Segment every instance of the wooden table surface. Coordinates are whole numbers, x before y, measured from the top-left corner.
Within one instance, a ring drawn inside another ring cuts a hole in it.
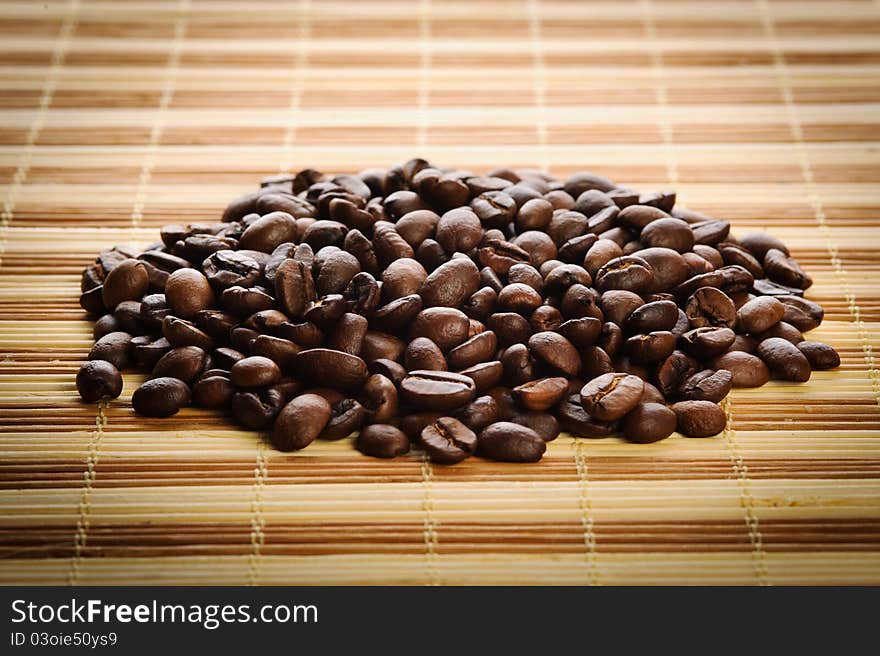
[[[0,3],[0,573],[5,584],[387,584],[815,584],[880,583],[880,382],[875,353],[880,344],[880,3],[796,1],[460,2],[73,1]],[[417,451],[389,462],[364,458],[345,440],[283,455],[215,414],[189,409],[169,421],[135,417],[129,395],[143,377],[127,374],[124,396],[104,407],[80,403],[72,380],[90,346],[91,327],[77,303],[79,272],[100,250],[117,243],[149,245],[162,224],[217,220],[226,202],[273,172],[310,167],[337,172],[389,165],[415,156],[480,172],[497,165],[544,167],[561,176],[586,168],[643,190],[676,188],[684,205],[733,221],[734,232],[768,229],[785,240],[816,280],[807,296],[826,306],[826,322],[811,335],[838,348],[844,364],[799,386],[780,382],[730,395],[728,429],[716,439],[671,438],[655,445],[559,437],[536,466],[507,465],[472,459],[456,467],[430,466]]]

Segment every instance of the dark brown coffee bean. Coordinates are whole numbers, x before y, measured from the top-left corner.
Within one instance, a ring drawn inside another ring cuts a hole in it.
[[[418,293],[426,279],[428,274],[423,266],[416,260],[409,258],[401,258],[388,265],[382,275],[382,296],[387,301]]]
[[[501,420],[499,408],[495,399],[487,394],[476,398],[471,402],[455,413],[455,417],[473,431],[479,431],[483,428],[491,424]]]
[[[573,174],[566,180],[563,189],[570,195],[575,198],[579,198],[581,194],[590,189],[596,189],[603,192],[609,192],[615,189],[615,184],[607,178],[590,172],[579,172]]]
[[[512,422],[524,426],[533,430],[546,442],[554,441],[559,435],[561,430],[559,422],[552,414],[541,412],[523,412],[515,415],[509,419]]]
[[[822,307],[816,303],[797,296],[787,295],[775,296],[783,304],[784,310],[782,320],[792,325],[800,331],[805,332],[812,330],[820,325],[824,317],[824,311]]]
[[[642,403],[649,403],[647,402],[665,404],[666,400],[660,390],[652,384],[648,382],[645,382],[645,387],[642,399]]]
[[[342,294],[347,288],[352,279],[360,272],[360,264],[355,256],[345,251],[335,251],[326,257],[320,267],[320,271],[315,284],[315,293],[319,296],[324,296],[332,294]]]
[[[186,346],[197,346],[206,351],[212,350],[214,346],[212,338],[206,333],[198,328],[191,322],[171,316],[167,316],[162,323],[162,331],[163,335],[173,347]]]
[[[401,361],[406,346],[405,342],[391,334],[378,331],[368,330],[364,338],[361,350],[360,357],[368,364],[377,359],[387,359],[395,361]]]
[[[693,253],[699,256],[713,267],[707,270],[712,270],[724,267],[724,261],[717,249],[707,245],[697,243],[693,248]]]
[[[338,440],[349,436],[362,426],[365,414],[363,406],[356,400],[351,398],[347,398],[331,405],[331,416],[328,422],[318,437],[327,440]]]
[[[658,208],[641,204],[635,204],[626,207],[621,210],[617,219],[618,224],[635,230],[639,232],[643,230],[646,226],[655,221],[670,218],[668,213]]]
[[[476,251],[477,260],[481,266],[488,269],[497,276],[506,276],[513,266],[530,262],[530,256],[528,252],[513,243],[499,239],[486,238]],[[482,281],[484,285],[490,284],[491,279]]]
[[[680,351],[674,351],[658,368],[656,374],[657,386],[666,398],[674,398],[683,383],[695,373],[702,368],[699,362],[693,358]],[[716,368],[730,368],[716,365]]]
[[[732,375],[733,387],[759,387],[767,383],[770,378],[770,371],[762,359],[753,354],[741,351],[729,351],[713,359],[711,366],[716,369],[724,369],[730,371]]]
[[[651,222],[642,229],[640,236],[641,242],[647,247],[660,247],[667,248],[681,253],[690,251],[694,244],[694,234],[689,224],[679,219],[673,218],[662,218]]]
[[[452,370],[461,370],[492,359],[497,349],[497,337],[493,331],[487,330],[470,338],[466,341],[448,352],[446,358]]]
[[[423,429],[420,436],[421,443],[431,462],[442,464],[454,464],[460,462],[470,456],[477,448],[477,436],[471,429],[460,421],[450,417],[441,417]]]
[[[538,369],[536,360],[534,359],[525,345],[521,344],[514,344],[503,351],[500,360],[504,370],[504,378],[505,384],[512,386],[516,386],[535,379],[538,377]]]
[[[115,309],[117,305],[123,301],[130,300],[140,301],[148,289],[149,277],[146,267],[142,261],[134,259],[124,259],[115,266],[107,275],[103,282],[102,293],[103,306],[110,310]]]
[[[331,414],[331,407],[327,400],[315,394],[308,393],[299,396],[287,403],[278,414],[271,435],[271,441],[276,448],[281,451],[292,451],[301,449],[309,445],[323,430],[329,421]]]
[[[740,307],[737,313],[740,330],[752,334],[761,333],[769,329],[781,320],[785,312],[785,306],[776,298],[768,296],[761,296],[750,300]]]
[[[572,377],[577,376],[580,370],[580,356],[573,344],[560,334],[550,331],[533,334],[528,341],[528,348],[533,357],[547,365],[550,369]]]
[[[324,348],[315,348],[302,351],[294,357],[294,369],[298,375],[318,385],[340,390],[356,390],[361,388],[369,376],[366,363],[362,358],[340,351]]]
[[[794,259],[777,249],[772,248],[764,254],[763,265],[768,278],[774,282],[799,289],[808,289],[812,284],[812,279],[799,265]]]
[[[204,375],[193,385],[192,396],[193,405],[204,408],[219,409],[229,407],[236,392],[234,385],[228,377],[219,375]]]
[[[499,292],[497,300],[498,308],[504,311],[515,312],[525,315],[528,315],[541,305],[542,301],[541,296],[531,287],[522,283],[513,283],[507,285]]]
[[[534,411],[543,411],[555,406],[568,392],[568,382],[566,378],[554,377],[529,381],[518,386],[513,389],[514,398],[523,409]]]
[[[541,459],[546,449],[546,443],[535,431],[525,426],[509,422],[497,422],[485,428],[480,432],[477,443],[477,451],[480,456],[493,460],[509,462],[536,462]]]
[[[427,337],[434,342],[445,352],[464,342],[468,338],[469,328],[469,321],[467,316],[456,308],[436,307],[422,310],[416,317],[410,328],[410,340],[419,337]]]
[[[635,406],[623,419],[621,423],[621,430],[625,438],[633,442],[644,444],[660,441],[670,436],[676,430],[677,418],[675,412],[661,403],[643,402]]]
[[[251,356],[238,361],[232,367],[230,371],[230,379],[236,387],[245,388],[251,388],[266,387],[274,384],[280,380],[281,372],[277,364],[269,358],[261,356]]]
[[[795,346],[804,354],[808,361],[812,370],[825,370],[835,368],[840,366],[840,356],[834,348],[824,343],[811,341],[802,341]]]
[[[612,422],[604,422],[593,417],[582,407],[580,394],[573,394],[559,404],[556,410],[556,415],[562,428],[573,436],[589,438],[602,438],[611,435],[617,425]]]
[[[746,249],[738,245],[727,243],[720,243],[717,247],[726,265],[737,265],[743,267],[757,279],[764,278],[765,274],[760,262]]]
[[[759,342],[757,349],[757,354],[777,377],[790,381],[803,382],[809,380],[811,373],[811,368],[807,357],[792,343],[782,338],[772,337]]]
[[[613,289],[621,289],[638,293],[647,291],[652,288],[654,281],[653,270],[646,260],[634,256],[622,256],[609,261],[599,269],[596,275],[596,286],[602,292]]]
[[[631,410],[640,402],[644,389],[644,384],[641,379],[633,375],[613,373],[603,375],[588,382],[582,389],[580,393],[582,406],[591,416],[601,421],[614,421],[622,417]]]
[[[447,253],[461,252],[465,253],[479,244],[483,234],[480,220],[474,212],[468,208],[459,207],[448,211],[440,217],[436,230],[436,240]]]
[[[746,233],[739,237],[740,245],[749,250],[759,261],[763,261],[764,257],[769,250],[774,249],[778,250],[785,255],[789,255],[789,250],[781,240],[767,233]]]
[[[484,320],[488,318],[494,309],[497,299],[497,292],[490,287],[482,287],[464,301],[460,309],[469,317]]]
[[[525,202],[519,209],[515,221],[516,231],[520,233],[530,230],[542,230],[546,228],[553,217],[553,207],[551,203],[545,199],[541,198],[535,198]]]
[[[401,237],[415,249],[426,239],[433,236],[440,218],[438,214],[430,210],[416,210],[402,216],[396,223],[396,228]]]
[[[502,191],[489,191],[481,194],[470,202],[470,207],[485,228],[504,228],[515,218],[517,211],[517,205],[513,198]]]
[[[744,335],[736,335],[732,343],[727,349],[728,352],[733,351],[741,351],[753,354],[756,352],[758,341],[756,338]]]
[[[256,392],[250,392],[236,393],[232,399],[231,408],[233,417],[240,425],[251,430],[263,430],[271,426],[286,401],[277,390],[270,388]]]
[[[208,359],[207,354],[201,348],[193,346],[185,346],[171,349],[161,357],[154,367],[152,372],[154,377],[170,377],[177,378],[188,384],[192,384],[204,369]]]
[[[194,319],[199,311],[211,308],[216,302],[215,296],[208,279],[199,271],[189,268],[177,270],[169,276],[165,290],[166,299],[175,316],[190,320]]]
[[[404,362],[405,366],[408,371],[419,370],[448,371],[447,361],[439,347],[430,339],[423,337],[419,337],[410,342],[405,351],[404,356]]]
[[[360,401],[364,409],[365,423],[371,424],[378,423],[389,423],[398,413],[398,395],[397,390],[393,382],[382,374],[374,374],[368,378],[360,394]]]
[[[424,307],[442,306],[449,307],[459,307],[480,288],[480,274],[476,266],[470,259],[462,258],[455,258],[441,265],[425,278],[421,286],[417,291],[422,298]]]
[[[529,254],[529,260],[532,265],[540,269],[541,265],[547,261],[555,258],[557,254],[557,248],[553,241],[546,233],[532,230],[521,233],[513,240],[514,244],[525,251]]]
[[[544,290],[546,294],[557,296],[563,296],[572,286],[579,285],[585,287],[589,287],[592,283],[592,279],[590,275],[584,268],[574,264],[564,264],[554,267],[544,278]]]
[[[366,455],[382,458],[393,458],[407,453],[411,447],[408,437],[397,427],[386,424],[372,424],[361,429],[355,444],[357,449]]]
[[[630,313],[623,324],[626,329],[633,333],[643,333],[655,331],[669,331],[674,327],[678,319],[678,308],[674,301],[658,300],[639,306]]]
[[[115,399],[122,393],[123,380],[118,370],[110,361],[95,359],[83,363],[76,376],[76,387],[82,399],[89,403],[105,399]]]
[[[732,328],[736,325],[737,317],[737,312],[732,300],[721,290],[711,287],[700,287],[688,299],[685,312],[693,329],[708,326],[716,326]]]
[[[180,409],[189,405],[191,401],[191,393],[187,384],[175,377],[157,377],[143,383],[132,395],[132,406],[136,413],[149,417],[168,417],[177,413]]]
[[[278,268],[275,278],[275,290],[280,308],[291,318],[301,317],[310,303],[315,299],[316,291],[310,268],[302,262],[290,259]]]
[[[406,376],[407,372],[405,367],[399,363],[391,360],[379,358],[369,363],[368,369],[370,374],[381,374],[388,378],[398,387],[400,383]]]
[[[705,400],[718,403],[728,395],[733,385],[733,378],[731,372],[723,369],[715,371],[707,369],[697,373],[687,379],[680,389],[680,397],[687,400]]]
[[[437,410],[449,410],[463,405],[471,401],[475,394],[475,385],[473,380],[467,376],[450,372],[441,372],[421,370],[411,372],[400,384],[400,390],[405,401],[418,408]]]
[[[353,277],[347,286],[343,294],[346,300],[348,311],[368,318],[372,316],[380,305],[381,293],[379,285],[375,278],[370,273],[360,272]]]
[[[346,305],[345,297],[340,294],[329,294],[318,299],[308,304],[303,315],[305,320],[314,324],[324,331],[331,331],[345,313]]]
[[[223,307],[233,314],[240,316],[249,316],[257,312],[267,310],[272,308],[274,304],[274,298],[268,294],[265,290],[258,288],[231,287],[225,290],[221,296],[221,300]]]
[[[246,288],[250,287],[257,282],[261,274],[261,265],[254,259],[241,251],[227,250],[219,250],[207,257],[202,264],[202,269],[209,282],[217,293],[222,293],[226,288],[238,286]]]
[[[602,323],[598,319],[591,317],[581,317],[583,318],[571,319],[564,322],[555,330],[569,340],[576,348],[585,348],[593,345],[598,337],[601,330]]]
[[[123,370],[128,366],[130,359],[129,355],[131,347],[132,335],[125,332],[118,331],[109,333],[99,339],[91,349],[88,355],[88,360],[101,360],[109,362],[118,369]]]
[[[718,434],[725,429],[727,421],[724,411],[716,404],[709,401],[699,400],[689,400],[676,403],[671,407],[677,418],[677,431],[689,437],[710,437]]]
[[[711,326],[707,326],[688,331],[682,335],[681,342],[685,350],[698,358],[712,358],[725,352],[731,347],[736,337],[735,333],[730,328]]]
[[[780,321],[767,330],[754,336],[758,342],[774,337],[781,338],[796,345],[804,340],[803,336],[799,330],[793,326],[783,321]]]
[[[620,327],[616,324],[609,322],[605,322],[602,326],[596,345],[603,349],[610,357],[614,358],[618,353],[624,343],[623,333]]]
[[[624,346],[627,356],[635,362],[640,364],[658,362],[667,358],[675,349],[677,339],[670,331],[654,331],[650,333],[634,335],[627,339]]]
[[[503,366],[500,361],[494,361],[477,364],[457,372],[472,379],[475,385],[476,393],[483,393],[498,385],[504,373]]]
[[[714,245],[728,238],[730,227],[729,222],[721,220],[704,220],[706,221],[691,222],[690,226],[693,232],[695,240],[695,245]]]
[[[122,331],[118,321],[116,319],[112,314],[106,314],[99,318],[95,323],[93,327],[93,339],[97,340],[109,333]]]

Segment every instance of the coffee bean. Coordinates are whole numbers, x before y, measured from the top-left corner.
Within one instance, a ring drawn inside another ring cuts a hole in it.
[[[651,363],[665,360],[675,349],[677,339],[670,331],[654,331],[650,333],[633,335],[625,341],[625,349],[627,356],[637,363]]]
[[[824,317],[824,311],[820,305],[806,299],[797,296],[785,295],[775,296],[783,304],[784,310],[782,320],[793,326],[803,333],[814,329],[820,325]]]
[[[513,283],[505,286],[498,294],[497,301],[497,305],[501,310],[511,312],[516,312],[520,314],[528,315],[541,305],[542,301],[541,296],[531,287],[522,283]]]
[[[216,302],[215,296],[208,279],[200,272],[194,269],[187,268],[177,270],[169,276],[165,289],[166,299],[175,316],[190,320],[194,319],[199,311],[211,308]]]
[[[420,436],[421,443],[431,462],[442,464],[455,464],[470,456],[477,448],[477,436],[471,429],[460,421],[450,417],[441,417],[423,429]]]
[[[770,378],[770,372],[763,360],[755,355],[741,351],[729,351],[713,359],[712,364],[713,368],[731,371],[733,387],[758,387],[767,383]]]
[[[168,417],[177,413],[180,409],[189,405],[191,401],[191,392],[186,383],[176,377],[157,377],[143,383],[132,395],[132,406],[139,415],[150,417]]]
[[[529,338],[528,343],[529,352],[538,360],[547,365],[550,369],[572,377],[577,376],[581,367],[580,356],[573,344],[560,334],[548,331],[534,334]]]
[[[568,382],[566,378],[560,377],[533,380],[519,385],[513,389],[514,398],[524,410],[539,411],[548,410],[559,402],[568,393]]]
[[[792,343],[782,338],[772,337],[759,342],[757,349],[757,354],[767,365],[775,375],[785,380],[804,382],[810,379],[811,368],[807,357]]]
[[[410,448],[409,440],[404,432],[394,426],[386,424],[372,424],[361,429],[356,441],[356,448],[366,455],[382,458],[393,458],[407,453]]]
[[[675,351],[657,368],[656,377],[657,386],[666,398],[674,398],[683,383],[701,368],[699,362],[693,358],[680,351]]]
[[[676,430],[677,418],[675,412],[661,403],[643,402],[635,406],[622,420],[621,429],[624,437],[631,441],[644,444],[660,441],[670,436]]]
[[[281,372],[277,364],[269,358],[261,356],[251,356],[238,361],[230,368],[230,379],[237,388],[257,388],[271,386],[281,378]]]
[[[421,337],[413,340],[406,348],[404,356],[404,362],[405,366],[408,371],[419,370],[425,370],[444,371],[448,370],[446,359],[438,346],[428,338]]]
[[[277,415],[271,435],[272,444],[280,451],[292,451],[301,449],[309,445],[323,430],[329,421],[331,413],[331,407],[327,400],[317,394],[307,393],[295,398],[286,404]]]
[[[297,234],[296,224],[293,216],[283,211],[276,211],[267,214],[250,224],[242,235],[239,248],[270,253],[279,245],[286,242],[295,242]]]
[[[487,330],[470,338],[449,351],[446,358],[452,370],[461,370],[492,359],[497,349],[497,337],[493,331]]]
[[[737,337],[731,328],[711,326],[706,326],[688,331],[682,335],[681,341],[685,349],[694,356],[700,358],[711,358],[727,351]]]
[[[480,432],[477,442],[477,451],[480,456],[493,460],[509,462],[536,462],[541,459],[546,449],[546,443],[535,431],[525,426],[509,422],[497,422],[485,428]]]
[[[800,289],[808,289],[812,284],[812,279],[799,265],[794,259],[777,249],[772,248],[764,254],[763,265],[769,279],[780,284]]]
[[[442,306],[456,308],[460,306],[480,288],[480,277],[478,268],[470,259],[456,258],[441,265],[425,278],[417,291],[422,299],[424,307]]]
[[[324,348],[315,348],[301,351],[294,357],[293,366],[298,375],[318,385],[340,390],[356,390],[361,388],[366,381],[369,375],[365,361],[361,358],[342,351]]]
[[[222,250],[212,253],[202,264],[202,269],[212,287],[219,293],[230,287],[238,286],[246,288],[256,284],[261,274],[261,268],[258,262],[241,251],[227,250]]]
[[[437,225],[436,234],[436,240],[444,249],[447,253],[460,252],[466,253],[480,242],[483,234],[480,220],[474,212],[468,208],[459,207],[448,211],[442,215]]]
[[[523,412],[510,417],[511,422],[530,428],[538,434],[546,443],[555,440],[559,435],[561,430],[559,422],[554,415],[544,412]]]
[[[364,409],[364,416],[366,423],[387,423],[398,415],[398,395],[397,390],[393,382],[382,374],[374,374],[368,378],[360,394],[360,401]]]
[[[689,437],[707,437],[716,435],[723,430],[727,422],[725,413],[718,405],[709,401],[699,400],[689,400],[676,403],[671,407],[677,418],[677,431]]]
[[[655,331],[670,331],[675,325],[678,318],[678,308],[674,301],[660,300],[641,305],[634,309],[625,320],[624,327],[632,333],[643,333]]]
[[[580,394],[573,394],[560,403],[556,411],[561,427],[573,436],[591,438],[602,438],[611,435],[617,426],[614,422],[600,421],[589,414],[582,405]]]
[[[705,400],[718,403],[728,395],[733,385],[733,377],[730,371],[722,369],[715,371],[707,369],[697,373],[686,380],[680,389],[680,394],[683,399],[690,400]]]
[[[737,311],[731,299],[722,291],[713,287],[700,287],[688,299],[685,312],[693,329],[708,326],[718,326],[732,328],[736,325],[737,317]]]
[[[123,370],[128,366],[130,360],[129,355],[131,347],[132,335],[125,332],[118,331],[106,334],[97,341],[88,354],[88,360],[101,360],[109,362],[118,369]]]
[[[609,261],[599,269],[596,275],[597,288],[602,292],[613,289],[621,289],[637,293],[649,290],[654,282],[653,270],[649,263],[641,258],[630,255],[616,258]]]
[[[501,420],[500,410],[497,402],[492,396],[486,395],[476,397],[472,402],[455,412],[455,417],[473,431],[478,431],[491,424]]]
[[[825,370],[835,368],[840,366],[840,356],[834,348],[824,343],[811,341],[802,341],[795,346],[806,356],[812,370]]]
[[[217,409],[229,407],[236,392],[234,385],[228,377],[219,375],[203,375],[194,385],[192,391],[192,400],[194,405],[198,407]]]
[[[360,354],[369,325],[367,319],[359,314],[346,313],[341,316],[332,332],[328,337],[326,347],[354,355]]]
[[[363,341],[360,357],[368,364],[378,359],[387,359],[395,361],[401,361],[406,346],[405,342],[391,334],[378,331],[368,330]]]
[[[474,382],[476,393],[483,393],[498,385],[503,375],[504,371],[502,363],[498,361],[477,364],[457,372],[469,378]]]
[[[116,399],[121,393],[124,381],[117,368],[110,361],[95,359],[83,363],[76,376],[76,387],[82,399],[89,403],[105,399]]]
[[[580,392],[582,406],[591,416],[601,421],[614,421],[622,417],[636,406],[641,399],[644,389],[644,382],[634,375],[610,373],[595,378],[587,383]]]
[[[767,330],[758,334],[754,335],[755,339],[759,342],[772,337],[778,337],[796,345],[804,340],[803,336],[798,329],[784,321],[780,321]]]
[[[162,331],[163,335],[173,347],[186,346],[197,346],[206,351],[212,350],[214,346],[212,338],[206,333],[198,328],[191,322],[171,316],[166,316],[162,323]]]
[[[135,259],[125,259],[118,263],[107,275],[103,281],[102,294],[103,305],[109,310],[115,309],[118,304],[127,300],[140,300],[146,292],[149,284],[149,275],[143,262]]]
[[[290,317],[301,317],[310,303],[315,299],[316,292],[310,268],[302,262],[288,259],[278,268],[275,278],[275,291],[279,305],[286,315]]]
[[[469,319],[462,311],[452,308],[436,307],[422,310],[415,318],[410,329],[410,340],[419,337],[427,337],[435,343],[445,352],[464,342],[468,338],[469,326]]]
[[[640,240],[646,247],[657,247],[668,248],[680,253],[689,251],[694,244],[694,234],[690,226],[682,220],[674,218],[660,218],[649,223],[641,231]]]
[[[785,306],[776,298],[768,296],[761,296],[747,302],[737,310],[739,329],[751,334],[760,333],[769,329],[783,318],[785,311]]]
[[[474,381],[467,376],[450,372],[442,372],[422,370],[410,371],[408,376],[401,381],[400,391],[405,401],[419,408],[434,410],[449,410],[464,405],[473,399],[476,389]]]

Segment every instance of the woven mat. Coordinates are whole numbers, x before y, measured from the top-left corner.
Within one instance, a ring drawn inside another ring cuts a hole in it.
[[[103,2],[66,2],[8,2],[0,7],[0,191],[3,200],[0,281],[0,583],[53,584],[465,584],[835,584],[880,582],[880,381],[874,352],[880,345],[880,157],[880,2],[565,2],[550,0],[519,2]],[[338,172],[388,165],[417,155],[482,173],[495,164],[547,167],[559,176],[589,168],[641,189],[676,188],[684,205],[733,220],[736,231],[769,229],[786,241],[817,281],[807,295],[825,306],[827,320],[813,335],[839,349],[843,365],[800,386],[776,382],[758,390],[735,390],[726,406],[729,429],[714,439],[672,438],[651,446],[560,436],[537,466],[507,465],[472,459],[454,468],[431,466],[417,452],[390,462],[361,457],[348,442],[315,444],[299,454],[281,454],[212,413],[189,409],[168,421],[135,417],[129,397],[142,378],[128,374],[122,398],[99,408],[79,402],[72,380],[91,343],[91,327],[77,304],[79,271],[101,249],[117,243],[148,245],[164,222],[214,221],[227,201],[269,173],[307,166]]]

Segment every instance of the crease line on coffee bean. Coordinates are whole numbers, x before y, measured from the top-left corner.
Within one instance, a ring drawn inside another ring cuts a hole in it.
[[[775,22],[770,12],[766,0],[755,0],[760,12],[764,34],[771,46],[775,70],[782,94],[809,204],[824,240],[832,268],[841,286],[851,319],[856,329],[861,345],[868,378],[875,401],[880,406],[880,371],[877,366],[869,336],[863,321],[856,297],[849,284],[848,275],[839,256],[839,248],[832,238],[831,227],[828,223],[823,204],[817,189],[808,150],[803,137],[803,130],[792,88],[791,75],[776,33]]]
[[[333,175],[308,168],[263,179],[260,188],[232,200],[218,222],[163,226],[159,241],[139,253],[122,245],[103,252],[83,271],[80,304],[95,320],[96,343],[77,379],[84,400],[116,398],[121,369],[136,368],[152,374],[131,396],[137,414],[167,418],[189,405],[229,414],[242,428],[268,433],[272,447],[285,452],[302,449],[315,441],[354,438],[353,445],[365,455],[390,459],[420,448],[433,466],[449,466],[475,456],[503,462],[536,463],[562,430],[579,439],[619,435],[633,443],[652,443],[675,434],[701,439],[721,434],[728,420],[719,404],[734,387],[759,387],[772,378],[805,383],[813,372],[840,365],[835,348],[803,337],[823,321],[823,307],[804,297],[813,282],[780,239],[762,231],[734,237],[727,222],[678,205],[674,191],[639,192],[587,171],[559,179],[539,169],[498,167],[481,175],[414,159],[388,168]]]

